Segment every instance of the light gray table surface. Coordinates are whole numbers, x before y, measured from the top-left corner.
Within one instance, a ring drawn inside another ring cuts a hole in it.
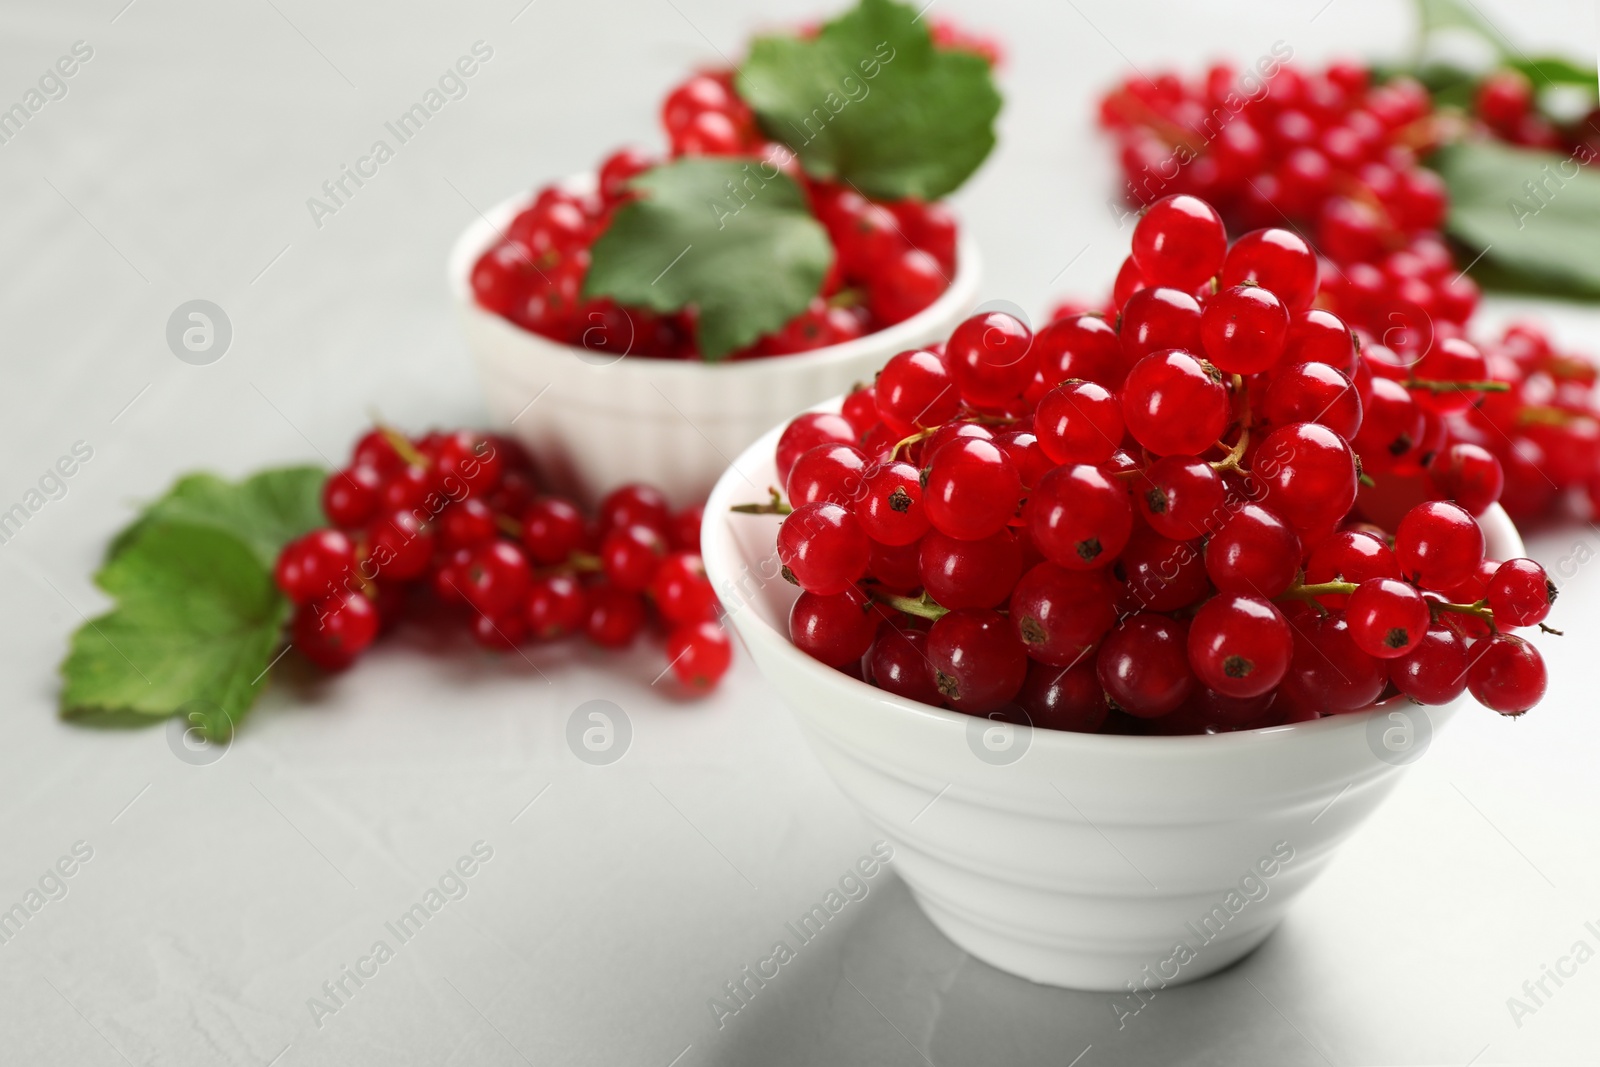
[[[820,771],[787,713],[742,654],[714,699],[686,703],[650,684],[663,662],[655,648],[620,657],[546,648],[508,658],[402,636],[339,678],[319,682],[288,666],[222,760],[200,767],[176,759],[164,730],[90,731],[56,720],[57,665],[70,631],[107,603],[88,578],[110,533],[182,470],[228,472],[341,455],[373,409],[406,428],[481,422],[483,401],[445,295],[443,255],[476,211],[531,183],[584,169],[621,142],[659,143],[654,114],[662,94],[689,66],[736,54],[751,28],[813,13],[797,0],[754,5],[721,0],[476,0],[446,5],[174,0],[10,1],[0,12],[0,105],[9,106],[80,40],[93,54],[0,154],[0,509],[15,503],[78,441],[94,455],[1,551],[0,909],[18,902],[72,848],[93,854],[0,953],[0,1064],[458,1064],[735,1065],[1476,1064],[1600,1062],[1600,962],[1588,961],[1533,1014],[1513,1020],[1505,1002],[1582,940],[1600,949],[1600,726],[1594,688],[1600,593],[1600,533],[1573,523],[1532,534],[1531,550],[1565,585],[1554,620],[1569,636],[1542,641],[1554,678],[1548,701],[1522,722],[1463,712],[1255,955],[1223,975],[1163,994],[1120,1031],[1106,996],[1035,987],[969,958],[932,929],[890,869],[748,1007],[719,1028],[706,1004],[871,847],[876,836]],[[1093,127],[1094,92],[1129,70],[1229,53],[1247,60],[1284,40],[1305,60],[1400,48],[1412,31],[1405,4],[1362,0],[1190,4],[941,2],[937,10],[1000,33],[1009,47],[1001,146],[958,202],[988,261],[983,294],[1041,312],[1055,295],[1102,293],[1127,243],[1110,210],[1113,158]],[[319,228],[306,201],[479,40],[494,52],[456,99]],[[1594,4],[1478,2],[1523,47],[1595,52]],[[568,715],[588,699],[613,700],[631,717],[632,749],[611,767],[581,764],[564,743]],[[163,336],[172,309],[196,297],[220,304],[234,326],[230,351],[209,367],[175,360]],[[475,847],[493,853],[426,927],[402,945],[386,928]],[[307,1006],[383,938],[395,954],[330,1014]],[[1600,311],[1541,305],[1562,341],[1600,354]]]

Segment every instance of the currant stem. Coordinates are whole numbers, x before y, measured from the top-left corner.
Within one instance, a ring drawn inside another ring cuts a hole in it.
[[[948,613],[949,609],[937,604],[925,593],[919,597],[907,597],[872,589],[867,591],[870,599],[894,608],[904,613],[932,620],[936,620]]]
[[[374,425],[398,455],[410,466],[426,468],[430,466],[430,460],[416,448],[405,435],[378,419],[374,419]]]
[[[1249,445],[1251,416],[1250,397],[1242,375],[1235,373],[1232,377],[1235,390],[1242,398],[1239,421],[1240,435],[1238,440],[1221,460],[1210,464],[1219,473],[1231,470],[1243,470],[1240,463]]]
[[[1509,383],[1496,381],[1457,381],[1414,378],[1406,379],[1403,383],[1408,389],[1417,389],[1435,393],[1454,392],[1507,392],[1510,388]]]
[[[774,488],[768,487],[771,498],[768,503],[734,505],[729,510],[735,513],[748,514],[764,514],[787,515],[791,513],[793,509],[783,501],[781,494]]]

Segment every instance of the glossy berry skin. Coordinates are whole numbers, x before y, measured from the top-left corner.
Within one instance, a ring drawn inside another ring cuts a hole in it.
[[[566,499],[546,497],[531,504],[523,515],[522,526],[522,544],[531,560],[537,565],[550,566],[564,563],[570,555],[585,546],[586,535],[583,517],[576,507]]]
[[[1251,470],[1268,490],[1261,502],[1302,532],[1329,526],[1345,517],[1354,503],[1357,487],[1355,460],[1348,444],[1331,429],[1316,423],[1292,423],[1273,430],[1262,443]]]
[[[354,571],[357,563],[355,548],[349,537],[340,531],[332,529],[319,529],[288,543],[277,557],[274,570],[274,581],[280,591],[294,604],[303,605],[321,597],[330,596],[343,589]]]
[[[1187,655],[1188,627],[1184,622],[1154,613],[1140,613],[1127,618],[1106,637],[1099,650],[1096,662],[1098,677],[1108,697],[1118,709],[1140,718],[1156,718],[1176,710],[1195,689],[1195,679]]]
[[[791,608],[789,622],[791,640],[801,651],[830,666],[840,667],[860,660],[872,643],[879,624],[879,618],[863,595],[853,589],[841,593],[823,596],[803,592]]]
[[[849,422],[858,435],[864,435],[881,421],[877,408],[876,397],[877,393],[875,384],[856,389],[847,395],[841,405],[840,415]]]
[[[1542,566],[1529,559],[1517,558],[1501,564],[1488,584],[1485,598],[1494,615],[1495,624],[1504,629],[1537,625],[1547,618],[1558,591]]]
[[[445,507],[437,520],[436,538],[440,546],[446,550],[472,547],[492,540],[499,534],[493,510],[479,498],[469,497]]]
[[[927,651],[937,689],[947,704],[959,711],[979,715],[1000,709],[1013,699],[1021,688],[1027,670],[1028,658],[1007,619],[995,612],[982,610],[951,611],[935,621],[928,634]]]
[[[1230,413],[1228,395],[1219,372],[1191,354],[1178,350],[1170,350],[1147,356],[1131,369],[1122,392],[1123,415],[1128,430],[1143,447],[1158,455],[1198,455],[1219,440],[1227,426]]]
[[[1471,577],[1484,557],[1484,534],[1474,518],[1460,506],[1444,501],[1428,501],[1413,508],[1403,517],[1396,532],[1395,550],[1404,576],[1427,588],[1441,590],[1452,588]]]
[[[1118,606],[1125,611],[1139,610],[1165,612],[1181,610],[1202,599],[1211,591],[1199,542],[1172,540],[1146,527],[1137,527],[1112,570],[1122,580],[1125,588]]]
[[[392,581],[407,581],[421,576],[427,569],[433,554],[434,537],[430,528],[421,524],[415,513],[409,510],[399,510],[378,516],[366,529],[369,556],[380,577]]]
[[[822,500],[849,505],[861,496],[866,462],[864,454],[851,444],[828,443],[814,447],[801,455],[791,469],[785,484],[786,496],[791,507]]]
[[[1204,686],[1224,696],[1239,698],[1257,697],[1274,689],[1286,674],[1294,648],[1290,626],[1270,601],[1260,597],[1236,594],[1220,594],[1203,604],[1190,623],[1187,655],[1196,676]]]
[[[1541,656],[1533,646],[1518,636],[1506,634],[1496,634],[1481,641],[1470,650],[1471,661],[1467,674],[1467,685],[1473,696],[1480,704],[1502,714],[1513,716],[1520,715],[1539,702],[1547,688],[1547,672]]]
[[[1362,408],[1358,391],[1341,371],[1325,363],[1305,362],[1288,367],[1274,376],[1266,391],[1262,413],[1271,424],[1278,425],[1300,422],[1314,422],[1326,426],[1348,441],[1356,437],[1362,423]]]
[[[1423,434],[1422,412],[1406,388],[1398,382],[1384,377],[1374,377],[1362,396],[1363,416],[1361,429],[1351,444],[1362,458],[1363,470],[1373,474],[1391,470],[1399,459],[1411,452]]]
[[[372,517],[379,504],[382,479],[373,467],[358,465],[331,475],[324,484],[322,492],[322,510],[331,524],[348,529],[360,527]]]
[[[665,540],[652,527],[637,524],[611,530],[602,540],[598,554],[602,571],[608,582],[623,590],[635,593],[642,592],[649,584],[666,552]]]
[[[1118,333],[1102,316],[1083,314],[1059,320],[1050,324],[1035,337],[1033,348],[1038,368],[1046,385],[1052,386],[1075,378],[1096,382],[1114,391],[1121,389],[1128,368],[1124,361]]]
[[[1219,272],[1222,267],[1227,247],[1226,233],[1221,219],[1211,205],[1193,196],[1181,194],[1164,198],[1151,205],[1135,227],[1132,238],[1132,257],[1146,282],[1192,291]]]
[[[650,485],[635,483],[617,488],[604,497],[597,508],[596,523],[601,537],[614,529],[637,525],[647,526],[665,536],[670,522],[670,511],[666,500],[659,490]]]
[[[730,639],[722,626],[714,622],[698,622],[678,625],[668,635],[666,652],[673,672],[680,682],[693,691],[706,692],[715,687],[731,664],[732,648]]]
[[[1124,430],[1120,401],[1105,386],[1089,381],[1069,381],[1058,386],[1042,397],[1035,412],[1034,432],[1042,450],[1055,464],[1081,463],[1102,464],[1121,446]]]
[[[589,641],[599,647],[611,649],[626,648],[635,640],[645,623],[645,607],[641,596],[600,583],[587,591],[587,616],[584,622],[584,632]]]
[[[946,344],[945,359],[950,375],[962,399],[975,407],[988,410],[1002,408],[1017,398],[1032,379],[1036,364],[1031,352],[1033,337],[1028,327],[1014,316],[1001,312],[990,312],[972,316],[957,326]]]
[[[1219,292],[1207,302],[1201,318],[1201,338],[1206,356],[1213,365],[1225,373],[1251,375],[1267,371],[1276,365],[1283,353],[1289,324],[1289,314],[1277,296],[1269,290],[1256,285],[1238,285]]]
[[[1432,622],[1431,612],[1427,602],[1414,586],[1393,579],[1377,578],[1362,582],[1350,596],[1346,609],[1351,637],[1361,650],[1378,659],[1396,659],[1409,653],[1421,642]]]
[[[856,444],[856,432],[849,422],[840,415],[830,413],[808,412],[793,419],[780,437],[776,452],[777,472],[780,480],[786,483],[790,471],[800,456],[816,446],[827,443]]]
[[[923,492],[918,469],[905,461],[891,461],[873,465],[867,469],[862,484],[863,493],[853,506],[853,510],[863,529],[872,540],[891,546],[913,544],[931,528],[922,500]]]
[[[1433,459],[1427,470],[1430,485],[1438,496],[1452,501],[1474,516],[1480,515],[1491,505],[1498,502],[1504,489],[1504,472],[1500,461],[1484,447],[1468,442],[1459,442],[1452,445]]]
[[[459,431],[446,435],[440,442],[434,455],[436,473],[442,487],[452,497],[487,494],[498,484],[504,470],[504,459],[491,440],[469,431]],[[458,484],[465,488],[465,494],[452,491],[452,487]]]
[[[525,612],[526,629],[534,639],[542,641],[555,640],[572,634],[583,628],[587,615],[587,600],[584,590],[575,578],[565,575],[533,579],[530,585]]]
[[[1285,344],[1284,361],[1286,365],[1310,362],[1327,364],[1349,377],[1356,373],[1358,360],[1354,338],[1348,325],[1336,315],[1323,309],[1313,308],[1292,314]]]
[[[1136,490],[1135,498],[1141,513],[1155,531],[1173,540],[1189,540],[1210,534],[1226,516],[1226,488],[1221,478],[1209,463],[1187,456],[1168,456],[1158,460],[1147,469],[1143,485]]]
[[[1354,641],[1344,613],[1334,612],[1326,616],[1303,615],[1293,623],[1295,647],[1282,687],[1282,695],[1303,708],[1325,714],[1349,713],[1367,708],[1381,695],[1388,680],[1383,661],[1364,652]]]
[[[786,517],[779,531],[777,546],[779,559],[788,577],[805,590],[822,595],[835,595],[851,588],[866,572],[870,549],[869,540],[854,516],[839,504],[818,502],[801,506]]]
[[[908,350],[893,356],[878,374],[875,389],[875,399],[878,416],[900,437],[907,437],[922,428],[943,425],[955,417],[959,409],[960,396],[942,357],[928,350]]]
[[[1276,227],[1252,231],[1241,236],[1227,252],[1219,282],[1226,288],[1250,282],[1272,291],[1292,314],[1309,309],[1316,295],[1318,284],[1318,267],[1315,254],[1303,239],[1291,231]]]
[[[1393,552],[1383,540],[1370,533],[1353,530],[1340,530],[1324,539],[1313,551],[1306,563],[1306,583],[1313,584],[1342,581],[1360,584],[1372,578],[1400,579],[1401,575],[1399,563]],[[1326,594],[1318,598],[1323,605],[1332,608],[1342,608],[1347,602],[1347,594]]]
[[[376,639],[380,623],[377,610],[369,599],[356,592],[344,592],[301,605],[295,613],[290,634],[291,643],[308,659],[324,670],[343,670]]]
[[[1092,661],[1092,650],[1116,622],[1116,585],[1102,572],[1071,571],[1045,561],[1034,566],[1016,582],[1009,599],[1008,616],[1029,657],[1043,663],[1062,666]]]
[[[1293,582],[1300,568],[1301,548],[1299,538],[1291,526],[1268,509],[1255,504],[1245,504],[1232,514],[1206,543],[1204,557],[1207,574],[1219,592],[1250,595],[1270,599],[1281,595]]]
[[[1093,660],[1089,660],[1072,668],[1056,667],[1038,661],[1030,662],[1022,688],[1015,699],[1035,729],[1049,729],[1085,733],[1097,733],[1107,720],[1109,707],[1098,679]]]
[[[1001,530],[986,538],[975,540],[956,539],[935,530],[923,537],[918,546],[918,571],[922,586],[935,602],[947,608],[993,608],[1003,603],[1016,584],[1022,569],[1022,555],[1015,536],[1009,530]]]
[[[864,659],[863,672],[866,680],[889,693],[921,703],[937,706],[943,703],[927,655],[927,633],[883,624]]]
[[[1119,336],[1125,368],[1131,367],[1145,357],[1155,352],[1174,348],[1197,353],[1202,349],[1202,310],[1200,304],[1189,292],[1160,286],[1141,290],[1131,295],[1123,306],[1119,327]]]
[[[1412,651],[1391,661],[1389,667],[1389,678],[1401,692],[1421,704],[1435,706],[1450,703],[1466,691],[1469,656],[1465,640],[1452,629],[1442,626],[1431,627]]]
[[[717,617],[718,602],[698,552],[675,551],[661,560],[649,581],[647,591],[661,616],[669,622],[687,624],[713,620]]]
[[[884,324],[894,324],[910,318],[935,302],[948,286],[948,278],[937,259],[920,249],[906,249],[883,264],[874,284],[868,287],[868,305],[875,317]]]
[[[1029,532],[1036,548],[1050,561],[1071,570],[1090,570],[1108,565],[1120,554],[1132,531],[1133,511],[1125,488],[1099,468],[1085,464],[1058,468],[1045,476],[1030,496],[1024,511]]]
[[[473,550],[465,566],[460,569],[457,580],[462,597],[480,613],[497,619],[509,613],[514,607],[524,605],[531,579],[531,573],[525,555],[515,546],[503,540]]]
[[[935,452],[926,471],[923,504],[928,520],[934,528],[952,537],[965,540],[977,540],[991,536],[1004,528],[1015,515],[1022,496],[1021,476],[1003,450],[990,441],[963,437],[945,445]]]

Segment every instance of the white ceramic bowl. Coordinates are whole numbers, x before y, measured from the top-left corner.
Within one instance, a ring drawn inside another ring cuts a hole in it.
[[[469,281],[473,265],[531,198],[525,194],[504,201],[468,227],[455,242],[448,260],[449,285],[486,390],[491,422],[533,450],[554,487],[590,503],[609,489],[634,480],[653,483],[678,506],[701,501],[735,456],[771,426],[860,382],[869,382],[894,353],[944,338],[973,307],[981,270],[976,246],[963,232],[958,249],[958,271],[944,295],[910,319],[857,340],[801,354],[717,365],[597,352],[548,340],[478,306]],[[567,186],[581,192],[585,183],[575,180]]]
[[[1343,839],[1376,807],[1454,709],[1417,707],[1401,697],[1364,712],[1282,727],[1209,736],[1141,737],[1092,735],[1008,726],[898,698],[819,664],[789,643],[785,619],[798,591],[779,577],[774,545],[777,517],[729,514],[729,505],[762,499],[750,486],[774,482],[773,451],[781,426],[750,446],[710,495],[702,537],[705,564],[738,633],[772,688],[791,707],[817,755],[842,789],[895,846],[895,865],[930,920],[960,947],[997,968],[1045,984],[1130,994],[1128,983],[1152,989],[1205,976],[1241,958],[1264,940]],[[1497,506],[1481,519],[1493,559],[1522,556],[1522,541]]]

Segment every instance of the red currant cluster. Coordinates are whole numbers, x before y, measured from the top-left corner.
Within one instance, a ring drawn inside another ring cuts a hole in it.
[[[833,266],[808,308],[778,330],[729,357],[737,359],[793,354],[849,341],[911,317],[938,299],[955,273],[957,233],[954,217],[941,204],[909,199],[888,203],[871,201],[849,186],[807,177],[790,148],[764,138],[748,105],[736,94],[731,70],[697,73],[668,93],[660,115],[674,156],[746,156],[782,170],[801,185],[817,218],[826,228],[836,251]],[[605,231],[615,210],[629,197],[627,182],[659,161],[640,149],[624,148],[603,161],[594,194],[578,194],[553,185],[540,190],[533,204],[515,217],[503,238],[478,259],[470,280],[479,305],[529,330],[564,343],[664,358],[698,359],[694,308],[668,316],[634,307],[623,309],[608,299],[584,300],[581,293],[593,243]]]
[[[323,509],[329,524],[285,545],[274,568],[277,586],[296,606],[289,640],[306,657],[326,670],[344,669],[372,644],[381,629],[414,610],[422,616],[456,613],[482,646],[508,650],[530,639],[544,643],[582,632],[596,646],[620,650],[632,644],[653,616],[666,633],[667,652],[675,675],[691,690],[709,691],[729,667],[732,645],[719,622],[719,605],[698,555],[701,508],[672,513],[660,493],[647,485],[626,485],[604,498],[596,515],[587,519],[571,500],[539,493],[532,463],[518,445],[504,438],[465,431],[429,434],[414,441],[383,427],[360,438],[346,468],[331,475],[323,487]]]
[[[1281,66],[1271,76],[1240,82],[1228,66],[1215,66],[1196,84],[1172,74],[1127,81],[1102,100],[1101,121],[1119,134],[1130,199],[1145,205],[1168,193],[1189,193],[1213,200],[1234,231],[1288,221],[1313,236],[1320,263],[1300,279],[1322,307],[1355,328],[1362,354],[1355,376],[1387,378],[1365,402],[1364,442],[1356,442],[1368,473],[1413,472],[1431,463],[1436,477],[1505,487],[1504,505],[1515,518],[1526,519],[1551,508],[1571,488],[1585,489],[1600,511],[1600,425],[1594,413],[1595,366],[1584,357],[1556,352],[1538,328],[1520,324],[1477,347],[1466,342],[1467,327],[1479,300],[1477,285],[1458,268],[1438,228],[1448,203],[1444,186],[1417,158],[1439,140],[1466,134],[1461,116],[1438,114],[1421,84],[1404,76],[1373,86],[1368,69],[1336,63],[1317,73]],[[1482,133],[1537,147],[1572,147],[1600,128],[1600,117],[1560,131],[1532,108],[1532,90],[1523,74],[1510,70],[1493,73],[1479,85],[1475,106]],[[1493,379],[1501,393],[1480,397],[1457,389],[1418,403],[1415,380]],[[1131,257],[1118,278],[1110,310],[1130,314],[1124,303],[1145,282]],[[1269,230],[1298,257],[1309,241]],[[1240,242],[1268,240],[1251,233]]]
[[[739,509],[786,513],[776,544],[785,575],[804,590],[790,614],[791,639],[811,656],[901,696],[980,715],[1019,707],[1034,725],[1091,732],[1186,733],[1258,727],[1360,710],[1393,692],[1433,705],[1469,690],[1490,709],[1520,715],[1543,695],[1546,671],[1532,645],[1504,630],[1543,623],[1555,590],[1533,561],[1486,562],[1483,535],[1473,515],[1494,503],[1502,484],[1498,461],[1480,447],[1462,443],[1431,464],[1422,424],[1455,414],[1494,383],[1479,382],[1485,358],[1463,340],[1441,345],[1429,377],[1393,372],[1375,344],[1359,352],[1351,329],[1333,313],[1315,308],[1317,257],[1287,230],[1253,231],[1229,247],[1220,215],[1202,200],[1178,195],[1154,203],[1137,224],[1119,288],[1119,324],[1090,313],[1055,320],[1036,335],[1011,314],[982,313],[960,324],[943,346],[899,353],[836,414],[803,414],[784,430],[775,457],[788,499]],[[1391,538],[1359,504],[1364,470],[1427,472],[1439,496],[1406,510]]]

